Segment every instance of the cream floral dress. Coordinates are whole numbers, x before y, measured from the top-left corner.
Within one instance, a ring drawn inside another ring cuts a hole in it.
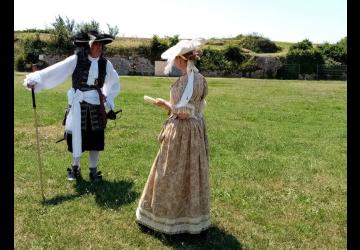
[[[210,219],[209,176],[209,162],[207,132],[205,123],[202,114],[203,109],[205,105],[205,97],[207,94],[207,83],[204,77],[199,73],[195,73],[194,77],[192,97],[186,107],[173,109],[170,116],[165,122],[159,135],[159,140],[161,144],[159,151],[153,163],[136,211],[136,218],[138,222],[152,229],[169,234],[187,233],[196,234],[208,228],[211,224]],[[179,101],[186,86],[188,77],[185,75],[179,78],[171,87],[170,96],[170,103],[174,105]],[[189,114],[191,118],[185,119],[180,119],[176,117],[179,112],[184,112]]]

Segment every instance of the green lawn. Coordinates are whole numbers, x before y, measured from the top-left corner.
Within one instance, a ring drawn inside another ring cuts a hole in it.
[[[70,81],[51,90],[47,90],[37,94],[37,108],[44,174],[46,203],[42,204],[38,178],[36,141],[31,102],[31,93],[21,86],[25,74],[14,73],[15,80],[14,135],[15,164],[14,168],[15,218],[14,244],[16,249],[346,249],[347,226],[346,222],[346,154],[347,150],[346,109],[346,82],[324,81],[297,81],[242,79],[208,78],[209,87],[208,104],[205,114],[209,133],[210,155],[211,213],[213,224],[206,241],[199,238],[182,238],[175,240],[168,240],[156,235],[141,233],[135,222],[135,210],[154,158],[159,147],[156,138],[162,123],[166,118],[164,111],[144,103],[143,95],[168,98],[170,85],[174,78],[121,76],[122,97],[116,100],[117,108],[123,108],[123,115],[116,123],[109,121],[106,133],[106,150],[100,156],[99,170],[104,173],[104,182],[96,186],[90,184],[87,170],[88,154],[84,153],[82,161],[83,180],[77,183],[66,181],[66,169],[70,164],[71,156],[66,149],[66,142],[55,143],[63,134],[62,120],[66,105],[66,92],[70,85]]]

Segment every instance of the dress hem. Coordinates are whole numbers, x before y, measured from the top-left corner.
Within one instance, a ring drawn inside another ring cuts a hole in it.
[[[136,220],[137,222],[154,230],[157,231],[168,234],[178,234],[183,233],[198,234],[202,231],[206,230],[211,226],[210,215],[205,215],[194,218],[186,217],[175,219],[170,219],[158,217],[147,211],[138,207],[136,211]]]

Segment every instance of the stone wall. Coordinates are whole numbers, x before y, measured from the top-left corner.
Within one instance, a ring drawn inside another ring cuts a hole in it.
[[[120,75],[154,75],[154,66],[151,61],[146,58],[139,56],[121,56],[118,55],[114,56],[109,56],[105,58],[109,59],[112,63],[114,68],[118,73]],[[51,65],[60,61],[66,58],[66,55],[45,55],[43,60],[47,65]]]
[[[256,71],[252,74],[254,78],[271,78],[275,77],[278,70],[282,65],[281,61],[278,58],[274,57],[266,56],[256,57],[255,64],[260,69]]]
[[[155,65],[151,63],[149,59],[139,56],[124,56],[117,55],[113,56],[109,56],[107,57],[112,63],[115,69],[119,75],[138,75],[151,76],[155,75],[160,76],[164,76],[163,70],[166,65],[166,61],[155,61]],[[275,57],[267,57],[263,56],[256,58],[255,63],[259,69],[251,73],[244,74],[241,72],[233,72],[229,74],[223,71],[206,71],[200,72],[205,76],[216,77],[220,77],[224,76],[229,77],[239,77],[262,78],[271,78],[275,77],[277,71],[282,65],[281,61]],[[45,55],[43,60],[49,65],[51,65],[62,60],[68,56],[62,55]],[[182,73],[174,67],[173,68],[169,75],[172,76],[177,76]]]

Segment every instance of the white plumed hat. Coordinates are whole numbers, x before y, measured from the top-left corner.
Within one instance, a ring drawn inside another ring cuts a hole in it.
[[[174,63],[175,58],[178,56],[183,55],[191,51],[198,50],[201,45],[205,44],[206,40],[207,39],[201,38],[194,38],[196,39],[188,40],[182,40],[180,41],[175,45],[169,48],[169,49],[162,53],[161,58],[163,59],[167,59],[167,65],[165,68],[165,72],[163,73],[167,74],[169,73]]]

